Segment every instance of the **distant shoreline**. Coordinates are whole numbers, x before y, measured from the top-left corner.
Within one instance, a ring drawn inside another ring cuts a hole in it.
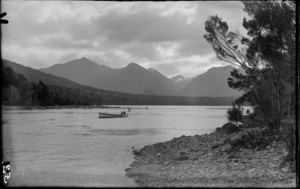
[[[3,105],[2,106],[2,110],[19,109],[29,110],[32,109],[78,109],[92,109],[96,108],[101,109],[129,109],[127,108],[134,109],[149,109],[149,107],[147,106],[229,106],[231,105],[76,105],[58,106],[32,106],[28,107],[24,106]],[[137,106],[142,106],[140,107],[135,107]],[[131,107],[132,106],[134,107]]]

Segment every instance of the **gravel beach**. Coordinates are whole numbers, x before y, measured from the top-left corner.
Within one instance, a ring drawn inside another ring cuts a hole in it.
[[[190,136],[183,136],[164,142],[154,144],[150,146],[146,146],[139,150],[134,150],[135,160],[125,171],[127,176],[135,179],[135,182],[142,187],[296,187],[296,174],[280,164],[287,153],[285,149],[285,143],[281,140],[274,141],[260,148],[252,148],[251,141],[243,146],[232,146],[240,139],[251,134],[261,132],[261,128],[254,128],[250,129],[242,129],[241,131],[230,134],[225,134],[221,132],[213,132],[209,134]]]

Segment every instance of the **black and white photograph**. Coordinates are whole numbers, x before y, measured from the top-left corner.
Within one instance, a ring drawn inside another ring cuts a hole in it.
[[[1,44],[2,88],[1,131],[2,153],[2,184],[7,187],[183,187],[249,187],[294,188],[299,187],[299,131],[298,116],[299,69],[297,39],[298,16],[296,1],[74,1],[70,0],[44,1],[21,0],[17,1],[3,0],[1,4]]]

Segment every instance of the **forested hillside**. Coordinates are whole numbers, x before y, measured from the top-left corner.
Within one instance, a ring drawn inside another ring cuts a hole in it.
[[[13,69],[9,67],[3,67],[2,72],[3,86],[2,101],[4,105],[17,105],[30,106],[37,105],[41,106],[62,105],[82,105],[101,104],[101,97],[95,93],[81,90],[77,88],[71,88],[63,87],[52,85],[47,85],[41,80],[37,83],[28,81],[24,76],[13,71]]]
[[[49,74],[39,73],[40,71],[29,68],[23,68],[24,66],[14,63],[12,65],[16,66],[12,68],[7,66],[3,66],[2,71],[3,86],[2,87],[3,94],[2,101],[4,105],[38,106],[69,105],[98,105],[102,104],[121,105],[230,105],[234,98],[226,97],[220,97],[216,98],[210,97],[188,97],[166,96],[144,95],[138,95],[97,89],[74,83],[63,78],[56,77]],[[27,77],[14,71],[15,67],[19,69],[29,69],[31,73],[25,72]],[[53,83],[53,78],[59,80],[64,81],[59,83],[61,86],[50,84],[48,83]],[[70,87],[65,83],[62,82],[70,82]],[[46,76],[45,81],[43,80],[43,76]],[[31,80],[27,79],[28,76]],[[66,87],[62,86],[63,83]],[[32,74],[36,76],[34,78]]]

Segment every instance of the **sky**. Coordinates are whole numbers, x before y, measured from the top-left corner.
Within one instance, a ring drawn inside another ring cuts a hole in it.
[[[242,27],[243,18],[247,16],[243,10],[244,6],[240,1],[207,1],[149,2],[145,1],[135,2],[93,1],[7,1],[1,1],[2,12],[7,12],[5,19],[9,20],[9,24],[2,24],[2,41],[1,45],[2,57],[20,64],[37,69],[44,68],[60,63],[65,63],[72,60],[85,57],[99,64],[107,65],[112,68],[119,68],[127,66],[131,62],[137,63],[145,68],[154,68],[168,77],[180,74],[186,77],[193,77],[203,73],[212,67],[223,66],[228,64],[217,59],[215,53],[210,45],[203,36],[205,32],[205,22],[209,16],[217,15],[227,22],[230,31],[239,32],[246,36],[246,30]]]

